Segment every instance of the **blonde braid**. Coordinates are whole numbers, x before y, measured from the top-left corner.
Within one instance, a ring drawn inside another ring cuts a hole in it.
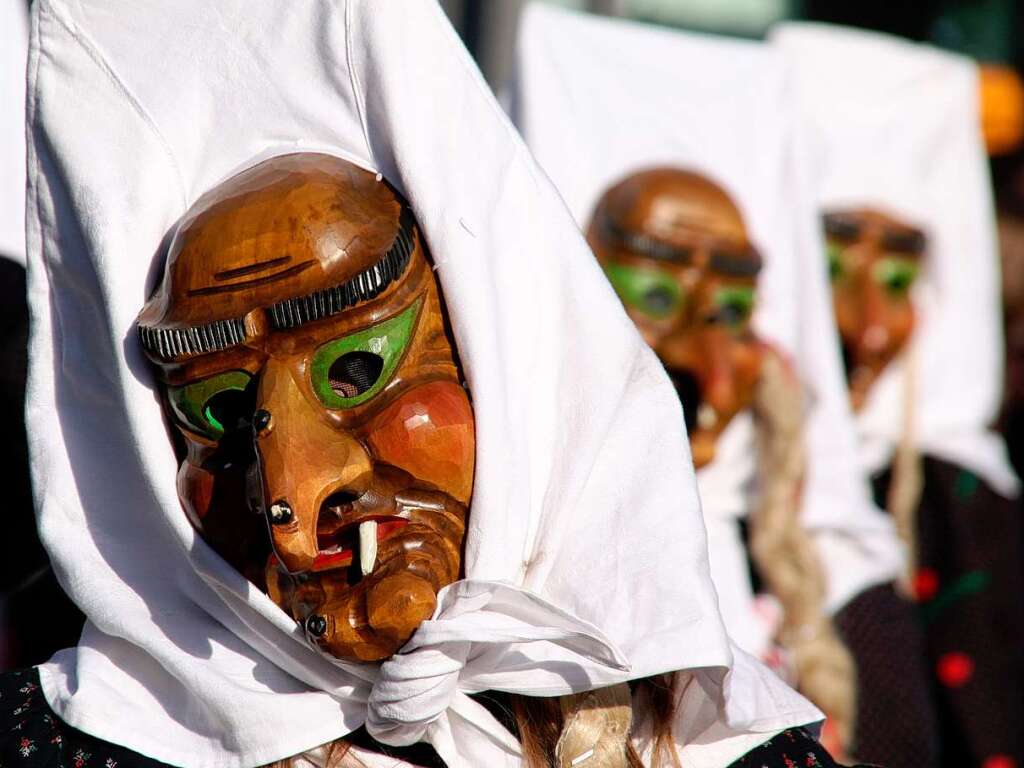
[[[917,551],[917,511],[923,487],[923,473],[920,453],[915,444],[914,403],[914,391],[916,383],[916,357],[911,346],[905,357],[905,367],[903,379],[903,414],[901,434],[893,457],[891,477],[885,506],[893,518],[898,535],[906,547],[907,568],[901,581],[901,589],[908,596],[912,596],[912,576],[916,569]]]
[[[628,768],[632,710],[631,693],[628,684],[620,684],[560,698],[559,702],[564,720],[564,725],[555,750],[557,768]]]
[[[833,722],[842,744],[848,751],[852,748],[856,707],[856,673],[854,659],[841,641],[824,609],[826,580],[813,543],[800,522],[800,501],[805,468],[805,447],[803,437],[803,400],[800,386],[787,370],[784,361],[772,350],[767,348],[753,409],[757,426],[760,475],[762,484],[760,500],[750,517],[750,548],[752,557],[769,590],[782,604],[784,615],[779,641],[795,656],[799,689],[824,711]]]

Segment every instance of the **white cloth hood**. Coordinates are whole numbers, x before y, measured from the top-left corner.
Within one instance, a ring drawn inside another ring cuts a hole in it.
[[[46,698],[72,726],[167,762],[191,768],[253,766],[308,750],[363,725],[389,744],[428,739],[451,766],[519,766],[518,744],[466,693],[491,688],[533,695],[561,694],[669,670],[693,668],[721,723],[762,731],[816,718],[801,700],[758,684],[761,695],[780,702],[770,714],[734,692],[747,673],[729,648],[708,574],[705,540],[678,402],[656,359],[636,335],[549,182],[538,171],[434,2],[338,0],[316,4],[132,0],[37,0],[33,9],[29,77],[29,296],[34,315],[27,414],[40,530],[61,582],[89,618],[81,643],[41,668]],[[176,464],[148,369],[136,342],[134,320],[160,270],[161,243],[193,201],[221,180],[271,153],[318,150],[343,155],[385,174],[409,199],[433,254],[475,405],[478,461],[464,557],[467,580],[444,590],[435,616],[384,666],[334,663],[306,645],[293,621],[210,550],[188,524],[174,492]]]
[[[0,107],[0,255],[24,264],[25,134],[24,105],[27,55],[28,51],[28,0],[5,0],[0,6]]]
[[[1019,484],[1007,460],[1002,439],[989,429],[1000,403],[1003,361],[998,258],[993,206],[978,112],[977,66],[963,57],[881,34],[816,24],[781,24],[772,31],[772,41],[794,65],[804,122],[814,147],[819,208],[873,205],[890,211],[922,228],[929,238],[925,266],[914,294],[919,320],[911,344],[916,362],[913,421],[916,446],[922,451],[973,470],[1003,495],[1015,495]],[[888,463],[903,431],[904,361],[896,361],[877,380],[857,420],[862,439],[862,462],[868,472],[878,471]]]
[[[645,25],[593,17],[534,5],[529,8],[521,29],[516,111],[525,140],[567,201],[580,226],[585,227],[599,198],[610,185],[636,170],[662,165],[701,171],[725,189],[740,208],[752,240],[764,258],[754,319],[756,331],[789,358],[808,391],[808,475],[804,492],[803,523],[815,532],[829,571],[829,603],[834,609],[868,585],[892,579],[901,567],[901,553],[890,521],[870,503],[868,488],[855,469],[856,441],[845,389],[825,273],[824,249],[810,192],[808,159],[802,149],[791,75],[781,56],[763,44],[659,29]],[[727,627],[741,646],[757,654],[770,642],[766,625],[752,622],[746,564],[734,521],[751,511],[756,469],[753,426],[749,414],[740,414],[721,436],[717,458],[696,474],[709,531],[713,573]]]

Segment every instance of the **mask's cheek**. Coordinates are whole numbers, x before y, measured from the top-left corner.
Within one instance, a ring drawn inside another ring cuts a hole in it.
[[[185,460],[181,465],[177,477],[177,490],[180,502],[191,524],[198,530],[203,531],[203,521],[209,513],[213,496],[214,478],[212,474]]]
[[[905,299],[898,302],[891,312],[888,323],[890,335],[892,342],[892,355],[897,354],[907,342],[912,334],[915,323],[915,314],[913,305],[909,299]]]
[[[177,489],[180,502],[190,522],[205,542],[232,566],[260,588],[264,590],[264,573],[270,548],[265,519],[250,510],[245,491],[246,465],[243,461],[231,462],[228,467],[215,471],[209,471],[190,460],[201,455],[197,451],[181,464],[177,477]]]
[[[472,491],[475,454],[475,437],[473,412],[466,392],[457,383],[450,381],[435,381],[409,390],[375,417],[367,426],[366,439],[375,460],[401,468],[419,480],[425,481],[465,504],[469,501]]]

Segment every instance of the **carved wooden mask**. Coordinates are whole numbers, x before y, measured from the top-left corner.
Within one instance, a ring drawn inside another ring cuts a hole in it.
[[[588,230],[587,239],[640,332],[665,365],[683,401],[695,465],[700,467],[713,460],[717,439],[733,416],[751,404],[761,367],[762,349],[750,330],[756,280],[762,261],[750,242],[740,212],[726,193],[711,181],[695,173],[671,168],[659,168],[637,172],[609,189],[599,201]]]
[[[852,405],[856,409],[862,408],[871,387],[885,368],[903,349],[913,330],[915,318],[910,289],[919,271],[926,247],[926,237],[922,231],[889,215],[870,209],[852,209],[825,213],[824,219],[827,241],[827,251],[834,306],[843,353]]]
[[[184,218],[172,241],[162,282],[139,316],[139,336],[163,383],[165,410],[180,439],[179,497],[190,520],[207,542],[303,626],[309,640],[337,658],[379,661],[393,654],[434,610],[437,590],[459,578],[467,507],[472,491],[475,446],[473,412],[461,378],[435,279],[412,211],[389,184],[373,173],[328,155],[306,153],[270,159],[228,180],[201,198]]]

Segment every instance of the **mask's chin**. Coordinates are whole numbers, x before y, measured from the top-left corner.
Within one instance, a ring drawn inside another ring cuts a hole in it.
[[[667,369],[667,372],[681,402],[683,409],[685,424],[688,434],[692,433],[697,428],[697,413],[702,400],[699,381],[688,369]]]
[[[388,658],[401,648],[421,623],[434,613],[437,591],[458,578],[466,512],[466,507],[440,491],[403,485],[385,498],[374,493],[373,508],[359,506],[361,501],[345,502],[341,511],[332,517],[330,510],[320,510],[326,522],[317,528],[320,552],[311,571],[290,576],[272,556],[267,562],[266,577],[268,595],[304,627],[308,640],[336,658],[360,661],[377,661]]]

